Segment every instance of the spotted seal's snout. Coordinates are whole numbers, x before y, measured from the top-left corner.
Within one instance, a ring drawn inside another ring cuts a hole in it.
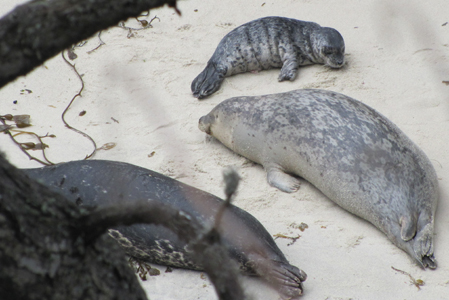
[[[200,130],[210,135],[211,133],[211,125],[214,121],[215,119],[214,115],[210,113],[210,114],[204,116],[199,119],[199,122],[198,126]]]

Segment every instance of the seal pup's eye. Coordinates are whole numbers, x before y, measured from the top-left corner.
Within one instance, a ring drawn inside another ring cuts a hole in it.
[[[328,55],[330,55],[334,53],[333,49],[328,47],[324,47],[323,52],[323,54]]]

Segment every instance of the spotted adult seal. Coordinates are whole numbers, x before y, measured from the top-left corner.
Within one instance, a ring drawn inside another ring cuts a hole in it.
[[[194,97],[201,99],[217,91],[225,77],[240,73],[263,70],[282,67],[278,81],[294,80],[299,66],[315,63],[320,64],[325,64],[333,68],[341,68],[344,63],[345,44],[342,36],[337,30],[327,27],[322,27],[316,23],[281,17],[266,17],[243,24],[231,31],[221,40],[214,53],[208,62],[206,68],[193,80],[191,87]]]
[[[237,97],[226,100],[215,107],[210,113],[199,120],[199,129],[215,137],[230,149],[262,165],[266,170],[269,184],[285,192],[294,192],[299,188],[300,180],[288,174],[297,175],[307,180],[342,207],[372,223],[382,231],[400,248],[406,251],[424,267],[436,268],[433,243],[434,216],[438,198],[438,184],[435,170],[427,157],[401,130],[385,117],[366,105],[347,96],[330,91],[308,89],[276,94],[252,97]]]
[[[63,195],[69,200],[83,206],[100,206],[123,201],[129,202],[142,200],[157,201],[169,204],[192,215],[205,225],[213,222],[217,212],[224,202],[220,198],[150,170],[125,163],[101,160],[90,160],[88,161],[75,161],[37,169],[24,169],[28,176],[46,185],[51,189]],[[306,273],[289,263],[270,235],[259,221],[247,212],[232,205],[223,214],[218,230],[232,258],[238,262],[241,270],[244,274],[254,275],[262,273],[286,296],[294,298],[302,294],[302,283],[306,278]],[[169,230],[161,226],[139,224],[127,227],[119,227],[109,232],[125,249],[128,254],[140,260],[165,265],[196,270],[202,269],[190,259],[186,243],[179,240],[177,236]]]

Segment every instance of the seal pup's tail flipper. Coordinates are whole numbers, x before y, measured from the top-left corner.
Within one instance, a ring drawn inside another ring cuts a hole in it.
[[[216,67],[215,63],[208,62],[206,67],[193,81],[191,85],[191,90],[195,98],[201,99],[206,97],[212,94],[217,91],[220,87],[224,79],[226,73]]]

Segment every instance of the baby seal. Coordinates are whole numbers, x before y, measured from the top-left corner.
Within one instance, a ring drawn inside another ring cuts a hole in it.
[[[438,184],[435,170],[426,155],[393,123],[370,107],[350,97],[330,91],[309,89],[255,97],[237,97],[226,100],[215,107],[210,113],[199,120],[199,129],[215,137],[230,149],[262,165],[267,172],[268,183],[285,192],[295,192],[299,187],[299,180],[289,174],[297,175],[305,179],[346,210],[369,221],[385,233],[392,242],[415,258],[423,267],[436,268],[433,241],[434,218],[438,197]]]
[[[327,27],[322,27],[316,23],[281,17],[266,17],[243,24],[231,31],[221,40],[214,53],[208,62],[206,68],[193,80],[191,87],[194,97],[201,99],[217,91],[225,77],[250,71],[257,71],[275,68],[281,68],[278,81],[294,80],[299,66],[316,63],[328,65],[333,68],[341,68],[344,63],[345,44],[342,36],[337,30]]]
[[[66,197],[70,201],[83,206],[102,206],[114,203],[146,200],[163,202],[188,213],[207,226],[212,223],[223,202],[220,198],[150,170],[125,163],[101,160],[82,160],[41,168],[23,170],[31,177]],[[231,204],[223,214],[218,229],[231,257],[238,263],[242,272],[248,275],[261,275],[288,298],[295,298],[303,293],[302,283],[307,277],[303,271],[289,263],[270,235],[260,222],[250,214]],[[202,270],[200,266],[190,259],[188,245],[179,239],[174,233],[162,226],[139,224],[126,227],[118,227],[110,231],[110,235],[118,241],[129,255],[146,262],[196,270]]]

